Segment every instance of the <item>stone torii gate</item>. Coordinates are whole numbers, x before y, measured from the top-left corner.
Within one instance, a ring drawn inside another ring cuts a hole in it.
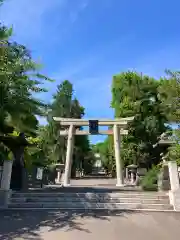
[[[52,117],[55,121],[59,122],[60,126],[64,128],[68,127],[67,128],[66,130],[60,130],[60,135],[63,136],[68,136],[67,145],[66,159],[65,166],[64,182],[63,185],[66,186],[70,186],[70,181],[72,162],[73,151],[74,141],[74,135],[91,135],[90,131],[81,130],[77,129],[78,127],[85,126],[89,126],[91,121],[96,121],[98,122],[98,126],[110,126],[114,128],[107,130],[102,130],[95,133],[95,134],[100,135],[114,135],[114,148],[115,152],[116,168],[117,183],[116,186],[123,186],[123,165],[120,158],[121,135],[126,135],[129,133],[126,129],[129,122],[133,121],[134,117],[122,118],[115,119],[113,120],[105,119],[93,120],[66,118]]]

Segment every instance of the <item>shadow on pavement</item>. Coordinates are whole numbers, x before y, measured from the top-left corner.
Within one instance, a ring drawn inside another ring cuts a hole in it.
[[[85,211],[66,211],[44,210],[18,210],[20,211],[12,210],[4,210],[0,212],[0,240],[12,240],[21,238],[28,240],[43,240],[40,234],[43,230],[50,231],[60,230],[63,231],[70,231],[75,229],[79,231],[83,231],[87,233],[92,233],[84,227],[82,223],[78,222],[78,218],[92,218],[99,219],[105,221],[110,221],[108,216],[120,216],[124,217],[128,214],[135,213],[132,211],[105,211],[100,210],[90,211],[91,210]]]
[[[85,226],[82,222],[78,221],[78,219],[86,218],[97,219],[104,221],[110,221],[110,216],[126,217],[128,213],[129,214],[135,213],[134,211],[120,210],[116,209],[111,211],[98,209],[96,210],[69,210],[65,211],[57,210],[48,210],[44,209],[40,210],[9,210],[0,211],[0,240],[14,240],[20,238],[28,240],[44,240],[41,236],[41,232],[46,230],[46,232],[55,231],[57,230],[66,231],[76,230],[88,233],[92,233]],[[107,184],[109,185],[97,186],[78,186],[62,187],[57,185],[51,186],[53,185],[45,186],[44,188],[27,190],[24,192],[36,193],[34,192],[53,193],[103,193],[108,199],[108,194],[113,192],[132,191],[140,191],[136,188],[124,187],[120,188],[113,185]],[[85,200],[89,201],[88,196]]]

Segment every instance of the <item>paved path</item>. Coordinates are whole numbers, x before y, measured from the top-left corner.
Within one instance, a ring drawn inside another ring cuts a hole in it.
[[[116,179],[106,178],[83,178],[85,179],[80,179],[74,180],[76,179],[71,180],[71,186],[69,187],[61,188],[63,187],[59,184],[52,185],[52,184],[47,185],[43,187],[43,189],[36,188],[32,190],[35,191],[41,191],[48,192],[46,191],[65,192],[92,192],[96,191],[101,192],[107,192],[127,190],[130,191],[139,191],[142,189],[139,187],[128,186],[124,187],[116,187]]]
[[[117,214],[106,214],[102,212],[81,214],[81,213],[45,211],[0,211],[0,240],[60,240],[58,239],[66,240],[81,240],[79,239],[88,240],[100,240],[98,239],[107,240],[133,240],[131,239],[138,240],[180,240],[180,214],[176,213],[164,213],[124,212]]]

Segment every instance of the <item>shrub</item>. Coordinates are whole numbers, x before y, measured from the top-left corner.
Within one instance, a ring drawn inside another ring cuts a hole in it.
[[[141,185],[143,189],[143,190],[150,191],[157,191],[158,189],[157,180],[158,182],[158,175],[160,170],[160,166],[153,166],[146,174],[142,179],[141,181]]]

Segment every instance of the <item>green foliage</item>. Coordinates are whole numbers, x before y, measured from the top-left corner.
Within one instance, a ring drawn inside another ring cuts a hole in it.
[[[108,136],[105,140],[106,141],[97,144],[92,147],[94,153],[99,153],[101,158],[102,163],[102,167],[105,169],[107,174],[111,173],[113,176],[115,169],[115,162],[114,153],[113,142],[113,138],[112,136]]]
[[[179,73],[167,72],[169,77],[160,79],[159,81],[150,77],[134,72],[125,72],[113,77],[112,86],[112,101],[111,103],[112,107],[115,111],[115,117],[127,117],[134,116],[135,118],[133,122],[128,127],[129,134],[123,137],[121,149],[121,158],[125,166],[131,164],[136,164],[141,167],[151,168],[153,164],[156,165],[160,162],[160,153],[164,151],[162,147],[159,144],[156,148],[152,147],[157,143],[159,137],[162,133],[171,130],[166,124],[170,121],[179,121],[178,114],[179,109],[177,101],[180,95],[179,86]],[[100,152],[104,167],[111,172],[115,169],[115,164],[113,144],[113,138],[108,136],[104,142],[93,146],[93,151]],[[178,143],[175,148],[178,153],[179,145]]]
[[[143,190],[152,191],[157,190],[158,188],[157,184],[159,171],[160,171],[160,166],[158,165],[156,166],[152,166],[152,167],[146,174],[143,178],[141,182],[141,187],[142,185]]]
[[[4,0],[0,0],[0,7],[1,5],[2,3],[3,5]]]
[[[166,78],[161,78],[160,80],[160,84],[158,89],[162,100],[164,105],[164,110],[166,113],[169,121],[171,122],[175,122],[179,123],[180,119],[180,76],[180,72],[173,72],[169,70],[167,72],[166,70],[167,76]]]
[[[170,148],[169,146],[169,151],[167,155],[167,159],[171,161],[176,161],[179,166],[180,166],[180,129],[176,129],[178,130],[175,130],[172,138],[175,142],[175,144],[173,144]]]
[[[73,92],[73,86],[68,80],[64,80],[61,84],[57,86],[57,91],[53,97],[53,102],[51,106],[51,110],[48,117],[48,124],[46,127],[46,131],[44,132],[44,136],[45,140],[44,144],[46,151],[46,155],[52,163],[65,163],[66,152],[67,142],[67,138],[59,135],[59,129],[60,131],[59,123],[55,122],[52,117],[75,118],[82,118],[84,114],[84,108],[80,104],[78,100],[74,97]],[[91,150],[89,141],[87,136],[75,136],[75,142],[73,159],[72,172],[72,176],[76,175],[75,174],[76,170],[83,170],[87,172],[91,171],[93,159],[94,159]]]
[[[38,121],[36,116],[44,116],[46,112],[48,106],[40,100],[34,97],[34,93],[38,93],[46,91],[46,89],[42,87],[43,81],[50,80],[46,77],[42,75],[38,72],[39,67],[32,59],[30,53],[26,47],[15,42],[10,42],[9,39],[12,33],[12,29],[8,29],[0,25],[0,90],[1,94],[0,105],[0,123],[2,127],[0,130],[3,135],[12,131],[12,130],[7,128],[10,126],[13,127],[20,132],[24,132],[27,134],[34,134],[38,126]]]
[[[11,146],[13,147],[15,132],[24,132],[26,136],[34,136],[37,134],[38,124],[37,116],[45,116],[49,106],[37,98],[35,94],[48,91],[43,86],[44,81],[53,81],[39,72],[39,65],[32,60],[29,50],[24,46],[9,40],[12,34],[12,28],[7,28],[0,24],[0,97],[0,134],[1,138],[0,145],[0,159],[1,163],[5,159],[12,158]],[[41,148],[36,141],[36,154],[31,152],[34,150],[26,149],[25,154],[27,159],[34,158],[37,162],[40,156]],[[7,145],[2,139],[7,136],[9,143],[12,139],[12,143]]]
[[[143,76],[137,73],[133,72],[126,72],[113,77],[112,90],[112,106],[115,111],[115,117],[123,117],[134,116],[135,118],[131,125],[130,123],[129,130],[129,134],[123,138],[122,151],[122,158],[125,165],[132,164],[136,164],[150,168],[152,164],[157,164],[160,159],[160,148],[153,149],[153,145],[157,142],[158,135],[159,136],[169,128],[164,124],[168,122],[164,108],[165,110],[160,94],[158,90],[159,82],[156,80],[147,76]]]
[[[28,168],[33,165],[42,166],[52,165],[55,163],[65,163],[65,159],[67,139],[59,135],[59,124],[54,121],[52,117],[77,118],[83,118],[85,110],[74,96],[73,86],[67,79],[58,85],[51,105],[44,102],[36,97],[39,93],[48,91],[42,85],[47,81],[53,81],[46,76],[43,76],[40,72],[40,65],[34,62],[28,49],[24,46],[15,42],[10,41],[13,32],[13,28],[8,28],[0,24],[0,93],[1,97],[0,102],[0,136],[10,136],[23,131],[31,145],[25,148],[25,158]],[[179,122],[180,118],[180,72],[172,72],[167,70],[167,77],[157,80],[148,76],[144,76],[135,72],[124,72],[113,77],[112,86],[112,101],[111,105],[115,112],[115,117],[124,117],[135,116],[134,121],[128,126],[129,134],[123,137],[121,149],[121,155],[124,165],[135,164],[148,168],[151,168],[153,164],[157,165],[160,160],[161,147],[152,148],[161,134],[169,129],[166,124],[171,121]],[[72,172],[72,176],[77,169],[82,170],[86,173],[90,173],[95,160],[94,153],[100,153],[103,165],[107,172],[113,173],[115,170],[115,162],[112,136],[108,136],[103,143],[97,144],[91,147],[87,136],[76,136],[75,141]],[[176,160],[180,165],[179,131],[176,134],[176,145],[172,146],[169,151],[169,160]],[[0,160],[9,158],[10,150],[1,140],[0,145]],[[48,120],[48,124],[44,127],[40,127],[36,116],[47,116]],[[154,185],[155,174],[153,169],[149,174]],[[143,181],[148,185],[148,175]]]

